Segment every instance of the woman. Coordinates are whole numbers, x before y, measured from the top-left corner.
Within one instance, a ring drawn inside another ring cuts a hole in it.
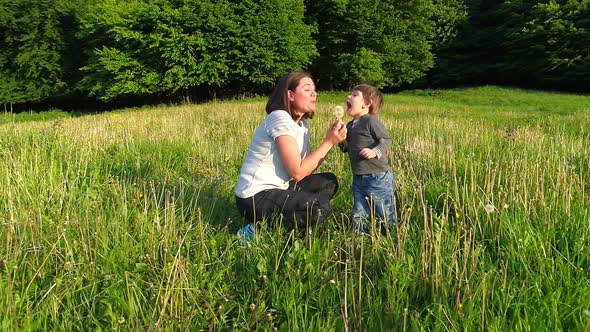
[[[284,227],[288,230],[310,226],[323,221],[328,217],[332,210],[330,200],[339,188],[336,176],[330,173],[312,174],[322,162],[332,147],[346,138],[346,126],[339,119],[331,125],[319,147],[313,153],[309,148],[309,127],[306,120],[312,118],[316,109],[316,101],[317,95],[314,82],[310,74],[304,72],[292,71],[280,78],[266,105],[267,116],[256,130],[240,172],[237,187],[235,191],[238,210],[246,219],[247,225],[237,233],[245,242],[254,238],[254,223],[264,219],[276,221],[281,220]]]

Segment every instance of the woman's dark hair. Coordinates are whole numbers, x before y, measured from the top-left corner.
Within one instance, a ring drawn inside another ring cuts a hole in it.
[[[313,79],[310,73],[299,71],[291,71],[281,77],[278,81],[273,92],[270,96],[266,105],[266,113],[269,114],[276,110],[286,110],[295,120],[295,117],[292,112],[291,105],[288,99],[288,90],[294,91],[297,87],[302,79],[307,77]],[[314,114],[313,112],[304,114],[303,118],[312,118]]]

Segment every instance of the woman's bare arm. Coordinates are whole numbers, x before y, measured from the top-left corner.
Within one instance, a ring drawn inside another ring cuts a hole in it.
[[[346,127],[340,120],[331,125],[324,139],[317,149],[308,154],[302,160],[296,140],[292,137],[286,135],[278,136],[275,140],[277,143],[280,156],[287,171],[294,180],[298,181],[311,174],[319,167],[332,147],[342,141],[346,138]]]

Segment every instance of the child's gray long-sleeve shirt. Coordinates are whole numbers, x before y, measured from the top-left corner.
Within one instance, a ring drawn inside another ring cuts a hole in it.
[[[370,174],[382,172],[390,170],[386,151],[392,146],[392,141],[384,125],[377,116],[370,114],[361,116],[357,122],[351,121],[347,123],[347,135],[346,144],[340,144],[340,147],[343,152],[348,152],[351,164],[353,175],[359,175]],[[360,156],[359,153],[364,148],[370,148],[377,154],[377,158],[367,159]]]

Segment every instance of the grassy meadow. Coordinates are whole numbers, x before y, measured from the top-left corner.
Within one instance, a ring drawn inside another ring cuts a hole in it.
[[[165,107],[153,107],[41,121],[15,121],[15,116],[4,114],[0,126],[0,330],[103,331],[184,330],[243,331],[590,331],[590,97],[489,87],[456,90],[419,90],[386,96],[382,117],[394,142],[389,154],[396,181],[399,221],[395,233],[356,235],[350,231],[351,174],[347,156],[334,148],[318,171],[334,171],[342,184],[334,202],[334,213],[325,224],[298,234],[262,226],[254,245],[242,246],[234,233],[243,225],[235,207],[233,189],[252,134],[264,115],[265,98]],[[332,117],[331,108],[345,102],[345,93],[320,93],[318,111],[311,123],[313,145],[319,144]]]

